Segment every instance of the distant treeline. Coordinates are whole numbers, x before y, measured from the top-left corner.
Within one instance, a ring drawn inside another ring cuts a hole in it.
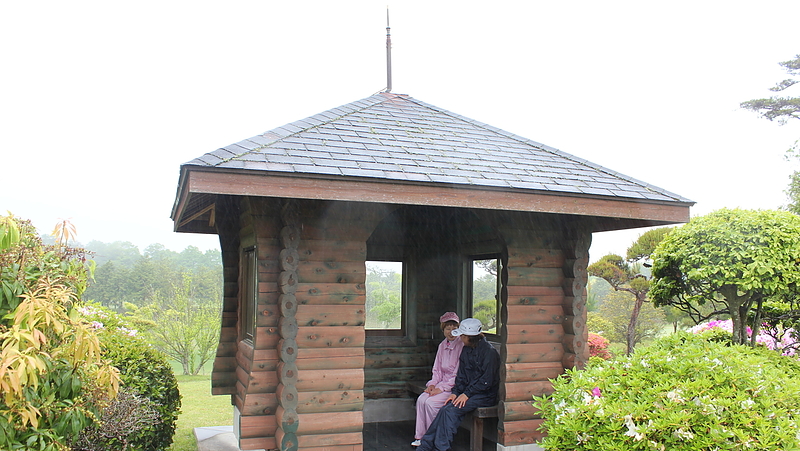
[[[93,280],[83,296],[84,300],[96,301],[105,306],[120,312],[124,310],[125,302],[138,306],[145,306],[160,298],[171,297],[175,290],[184,285],[187,278],[191,281],[189,294],[193,304],[220,304],[222,291],[222,270],[220,250],[208,250],[204,252],[194,246],[189,246],[180,252],[171,251],[161,244],[153,244],[147,247],[141,253],[138,247],[128,241],[117,241],[110,243],[92,241],[83,247],[93,253],[90,257],[97,263]]]

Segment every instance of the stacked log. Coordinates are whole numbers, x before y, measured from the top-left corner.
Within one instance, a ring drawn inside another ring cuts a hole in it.
[[[538,429],[542,422],[537,410],[532,405],[532,396],[552,394],[552,384],[548,381],[564,371],[562,363],[565,353],[564,305],[566,296],[563,287],[565,280],[564,268],[566,257],[561,245],[560,231],[515,229],[505,228],[499,230],[506,240],[507,254],[503,256],[501,277],[503,281],[501,320],[505,341],[501,351],[502,363],[501,371],[502,375],[501,400],[498,411],[499,421],[498,441],[506,447],[534,443],[544,436]]]
[[[279,261],[281,272],[278,278],[278,302],[280,311],[278,329],[280,339],[276,346],[279,358],[277,369],[278,384],[276,394],[278,402],[275,436],[279,449],[286,451],[294,451],[298,449],[298,431],[300,420],[297,410],[299,400],[297,384],[298,380],[298,369],[296,363],[298,348],[297,340],[298,332],[296,291],[299,279],[298,272],[299,260],[298,247],[300,240],[300,224],[297,201],[287,200],[282,204],[281,217],[283,225],[279,233],[281,246]]]
[[[299,212],[302,238],[298,244],[297,284],[294,294],[296,309],[294,314],[297,378],[294,385],[297,397],[296,411],[296,448],[286,448],[288,434],[279,428],[276,435],[281,450],[313,450],[350,451],[362,449],[363,408],[364,402],[365,287],[366,273],[366,241],[376,222],[373,212],[356,204],[320,202],[305,202]]]
[[[236,391],[237,351],[238,331],[237,333],[239,298],[238,300],[239,282],[240,239],[239,235],[241,214],[238,203],[228,197],[218,196],[215,216],[219,218],[216,222],[220,239],[223,270],[223,293],[220,336],[212,371],[212,395],[235,395]]]
[[[240,414],[239,423],[239,444],[241,449],[277,449],[275,437],[278,426],[279,394],[281,381],[278,370],[282,363],[278,349],[281,338],[281,318],[279,300],[281,294],[280,283],[283,273],[280,263],[280,257],[283,246],[279,238],[282,229],[281,216],[281,204],[277,199],[249,198],[242,203],[246,206],[242,219],[243,224],[240,237],[242,251],[253,249],[256,253],[256,296],[254,326],[252,340],[245,337],[241,329],[238,334],[240,338],[237,355],[237,386],[235,402]],[[251,302],[244,292],[239,295],[240,309],[245,302]],[[240,287],[253,282],[240,275]],[[246,320],[240,316],[240,330]]]
[[[588,331],[585,323],[588,274],[589,249],[591,242],[591,232],[572,229],[570,239],[566,240],[565,251],[566,257],[563,268],[565,276],[563,288],[564,287],[565,296],[563,305],[565,313],[564,322],[564,328],[565,332],[564,341],[565,354],[562,362],[565,368],[573,368],[584,369],[588,359]]]

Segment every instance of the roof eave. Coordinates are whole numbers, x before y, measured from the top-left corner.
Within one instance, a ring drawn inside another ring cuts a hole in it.
[[[629,224],[662,225],[687,222],[692,201],[664,201],[585,194],[542,191],[536,190],[410,181],[391,181],[361,177],[289,173],[216,168],[191,165],[183,165],[176,199],[172,213],[176,231],[189,231],[179,225],[186,222],[186,207],[190,197],[198,194],[271,197],[438,206],[549,213],[622,219],[625,224]],[[194,206],[192,214],[197,214],[202,208]]]

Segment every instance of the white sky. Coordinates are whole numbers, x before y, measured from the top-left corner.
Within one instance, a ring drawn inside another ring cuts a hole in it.
[[[72,218],[82,242],[128,240],[142,248],[156,242],[178,251],[191,244],[205,249],[218,247],[217,237],[174,233],[169,217],[176,190],[180,164],[213,150],[322,111],[369,96],[385,87],[385,1],[268,2],[264,1],[62,1],[0,2],[0,196],[0,211],[9,210],[48,232],[59,218]],[[800,123],[781,127],[737,107],[741,101],[770,95],[768,88],[786,76],[777,63],[800,53],[797,24],[799,1],[606,1],[433,2],[404,0],[390,2],[393,48],[393,90],[557,148],[697,201],[691,212],[697,216],[722,207],[775,208],[785,203],[784,191],[792,168],[782,156],[800,134]],[[610,252],[622,253],[642,231],[595,235],[592,260]]]

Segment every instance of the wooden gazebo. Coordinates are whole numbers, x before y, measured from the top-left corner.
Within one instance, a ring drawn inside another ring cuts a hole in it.
[[[380,93],[213,151],[183,165],[172,215],[176,231],[219,234],[224,268],[224,297],[221,334],[212,377],[213,394],[231,395],[236,420],[235,429],[241,449],[321,450],[340,451],[361,450],[363,423],[392,420],[411,411],[405,381],[427,379],[440,334],[436,318],[444,311],[455,311],[463,317],[473,314],[465,268],[474,258],[495,257],[500,263],[498,296],[499,330],[492,338],[502,355],[502,381],[496,435],[497,447],[520,449],[541,437],[531,397],[551,390],[548,379],[587,362],[585,300],[591,233],[596,232],[687,222],[692,201],[541,144],[399,94]],[[402,327],[389,331],[365,329],[365,262],[390,261],[403,262]]]

